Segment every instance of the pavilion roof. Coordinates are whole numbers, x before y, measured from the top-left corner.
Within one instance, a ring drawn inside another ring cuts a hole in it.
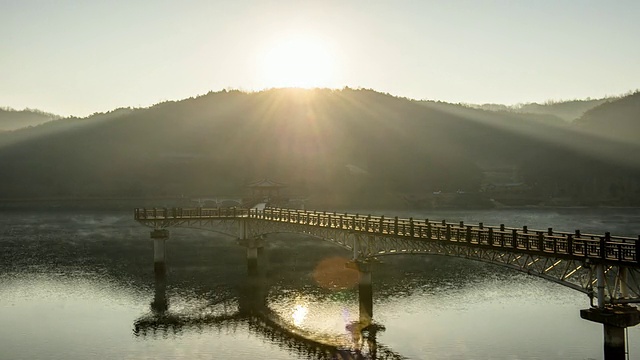
[[[269,179],[263,179],[247,184],[246,187],[255,188],[279,188],[284,187],[287,185],[280,183],[276,182]]]

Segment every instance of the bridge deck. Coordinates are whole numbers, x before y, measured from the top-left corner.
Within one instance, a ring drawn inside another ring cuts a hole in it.
[[[135,213],[135,220],[149,226],[163,228],[183,220],[240,219],[290,223],[316,227],[336,229],[373,235],[401,237],[410,239],[448,243],[464,246],[488,247],[496,250],[553,255],[559,258],[591,260],[591,262],[630,267],[640,267],[640,237],[636,238],[612,236],[608,232],[602,235],[581,233],[577,230],[573,233],[555,231],[551,228],[544,230],[533,230],[526,227],[518,228],[499,226],[486,226],[482,224],[469,224],[432,221],[425,219],[402,218],[342,213],[335,213],[279,208],[252,209],[220,208],[156,208],[152,209],[136,208]]]

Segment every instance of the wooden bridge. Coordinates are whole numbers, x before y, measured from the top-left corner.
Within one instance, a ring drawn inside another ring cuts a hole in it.
[[[530,229],[526,226],[516,228],[503,225],[496,226],[418,219],[278,208],[251,209],[229,208],[161,208],[147,209],[137,208],[134,215],[136,221],[154,229],[151,236],[161,240],[168,237],[167,229],[172,227],[205,228],[239,238],[246,247],[250,269],[266,235],[272,233],[298,233],[332,242],[354,253],[352,266],[360,271],[361,320],[372,316],[372,302],[369,294],[362,300],[362,293],[371,293],[371,261],[382,256],[405,254],[441,255],[467,258],[507,267],[556,282],[587,294],[591,301],[591,308],[581,311],[582,318],[604,324],[605,331],[605,359],[618,359],[624,352],[624,328],[640,323],[640,313],[636,307],[626,305],[640,302],[640,238],[613,236],[607,232],[603,234],[585,234],[577,230],[572,233],[552,230]]]

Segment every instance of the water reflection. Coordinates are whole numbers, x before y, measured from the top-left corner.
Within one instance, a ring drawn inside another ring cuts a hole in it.
[[[249,330],[272,343],[305,358],[326,359],[405,359],[401,355],[384,346],[377,343],[377,333],[385,328],[378,324],[355,322],[348,323],[345,329],[349,334],[350,338],[305,330],[300,326],[310,310],[301,297],[297,297],[298,302],[292,310],[291,323],[269,308],[267,299],[269,290],[267,286],[266,272],[250,269],[249,274],[240,288],[238,299],[225,299],[217,303],[209,302],[208,311],[199,311],[179,313],[170,310],[166,293],[167,277],[165,273],[156,273],[154,298],[150,305],[151,312],[135,320],[132,331],[136,337],[142,338],[162,336],[179,335],[186,331],[195,331],[202,332],[204,328],[236,332],[241,325],[247,326]]]
[[[292,314],[293,321],[295,326],[299,326],[298,327],[302,325],[306,316],[308,312],[308,308],[306,305],[298,304],[296,304]]]

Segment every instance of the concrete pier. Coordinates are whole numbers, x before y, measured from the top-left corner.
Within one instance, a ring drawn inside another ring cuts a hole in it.
[[[362,270],[362,265],[361,267],[358,287],[359,295],[359,315],[361,324],[371,324],[373,317],[373,298],[372,281],[371,272],[367,265],[366,270]]]
[[[603,324],[604,332],[604,356],[605,360],[616,359],[626,359],[625,348],[625,328]]]
[[[256,247],[247,247],[247,265],[248,273],[250,276],[254,276],[258,274],[258,248]]]
[[[169,305],[166,296],[166,276],[163,272],[162,274],[156,273],[155,280],[155,286],[154,299],[151,304],[151,308],[155,313],[162,314],[168,310]]]
[[[241,287],[239,302],[239,311],[244,314],[255,314],[260,313],[265,310],[266,302],[267,285],[263,241],[260,239],[254,239],[251,241],[246,241],[248,274],[244,284]]]
[[[359,272],[358,292],[359,306],[359,322],[361,327],[366,327],[372,324],[373,314],[373,298],[371,265],[367,262],[355,261],[351,260],[344,265],[348,268],[356,270]]]
[[[604,360],[626,360],[625,331],[626,327],[634,326],[640,323],[640,312],[636,307],[624,305],[617,305],[608,307],[584,309],[580,311],[581,318],[591,321],[603,324],[604,332]]]
[[[169,231],[165,229],[154,229],[150,234],[151,239],[153,239],[154,243],[154,271],[156,275],[162,275],[166,274],[166,241],[169,237]]]
[[[254,276],[258,274],[259,266],[259,256],[263,253],[264,245],[264,240],[261,238],[253,238],[249,239],[239,239],[240,245],[246,247],[247,255],[247,266],[249,276]]]

